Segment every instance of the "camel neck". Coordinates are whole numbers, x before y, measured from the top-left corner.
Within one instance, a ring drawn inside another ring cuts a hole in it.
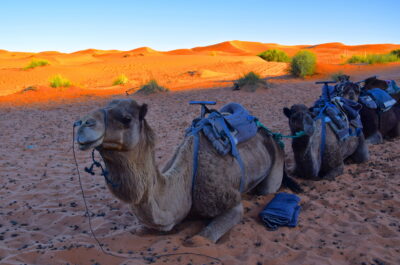
[[[108,186],[113,194],[123,201],[131,204],[133,210],[138,218],[150,227],[163,230],[168,230],[183,219],[189,213],[191,206],[191,182],[192,164],[190,160],[192,147],[192,141],[185,140],[177,150],[171,161],[167,165],[167,167],[162,174],[158,169],[155,162],[154,145],[141,142],[138,147],[126,152],[101,150],[100,152],[104,160],[112,181],[121,184],[117,187]]]

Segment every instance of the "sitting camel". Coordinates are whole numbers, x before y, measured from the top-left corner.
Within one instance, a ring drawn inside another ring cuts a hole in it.
[[[349,159],[356,163],[361,163],[369,160],[369,152],[362,133],[358,136],[348,136],[345,140],[341,141],[337,138],[331,127],[325,123],[325,141],[323,141],[322,127],[322,123],[321,119],[316,119],[307,107],[301,104],[296,104],[290,108],[284,108],[284,113],[289,119],[289,126],[293,135],[302,131],[306,134],[301,137],[292,140],[292,146],[296,163],[295,174],[300,177],[304,178],[317,180],[322,179],[333,179],[337,176],[343,173],[345,159]]]
[[[359,100],[361,89],[357,83],[348,82],[343,86],[342,96],[351,100],[358,101],[363,105],[363,107],[360,112],[360,115],[363,126],[363,132],[365,136],[367,142],[373,144],[378,144],[383,143],[383,138],[392,138],[400,136],[400,106],[398,103],[388,110],[389,111],[381,112],[380,110],[374,109],[368,107]],[[372,81],[368,82],[371,83]]]
[[[132,99],[114,100],[105,108],[94,111],[82,119],[82,123],[78,130],[77,141],[81,150],[96,148],[102,157],[109,172],[107,180],[107,185],[111,192],[122,201],[130,204],[133,211],[139,220],[147,227],[161,231],[169,231],[189,215],[213,219],[200,233],[201,236],[215,242],[241,220],[243,215],[243,208],[239,188],[242,175],[237,161],[230,155],[222,156],[218,154],[210,142],[200,132],[200,143],[196,181],[192,184],[194,141],[194,136],[186,136],[171,159],[161,172],[157,167],[155,161],[155,134],[146,121],[147,104],[140,105]],[[258,194],[264,194],[276,192],[284,181],[295,183],[284,174],[284,152],[274,140],[272,136],[260,129],[254,137],[237,145],[239,151],[246,170],[244,192],[254,191]]]
[[[362,90],[369,90],[375,88],[379,88],[388,92],[390,92],[386,90],[389,88],[388,81],[390,84],[390,81],[395,82],[391,80],[389,80],[389,81],[377,79],[376,75],[372,77],[368,78],[365,80],[364,81],[364,88],[363,86]],[[396,93],[391,95],[398,103],[400,100],[400,93]]]

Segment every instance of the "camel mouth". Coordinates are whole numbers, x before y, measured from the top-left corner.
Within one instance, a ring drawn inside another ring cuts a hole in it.
[[[98,139],[93,141],[81,143],[78,139],[79,149],[82,151],[88,150],[89,149],[99,147],[97,146],[101,145],[102,141],[102,137]]]

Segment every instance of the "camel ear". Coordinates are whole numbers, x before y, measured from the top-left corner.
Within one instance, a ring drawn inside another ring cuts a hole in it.
[[[286,107],[284,107],[283,110],[283,112],[287,118],[290,118],[291,114],[292,114],[290,109]]]
[[[140,106],[139,115],[139,121],[142,121],[147,113],[148,107],[148,105],[146,104],[144,104]]]

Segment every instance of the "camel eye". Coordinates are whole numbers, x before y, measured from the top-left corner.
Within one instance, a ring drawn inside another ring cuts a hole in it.
[[[126,125],[127,125],[131,122],[132,118],[131,116],[124,116],[122,119],[122,123]]]

